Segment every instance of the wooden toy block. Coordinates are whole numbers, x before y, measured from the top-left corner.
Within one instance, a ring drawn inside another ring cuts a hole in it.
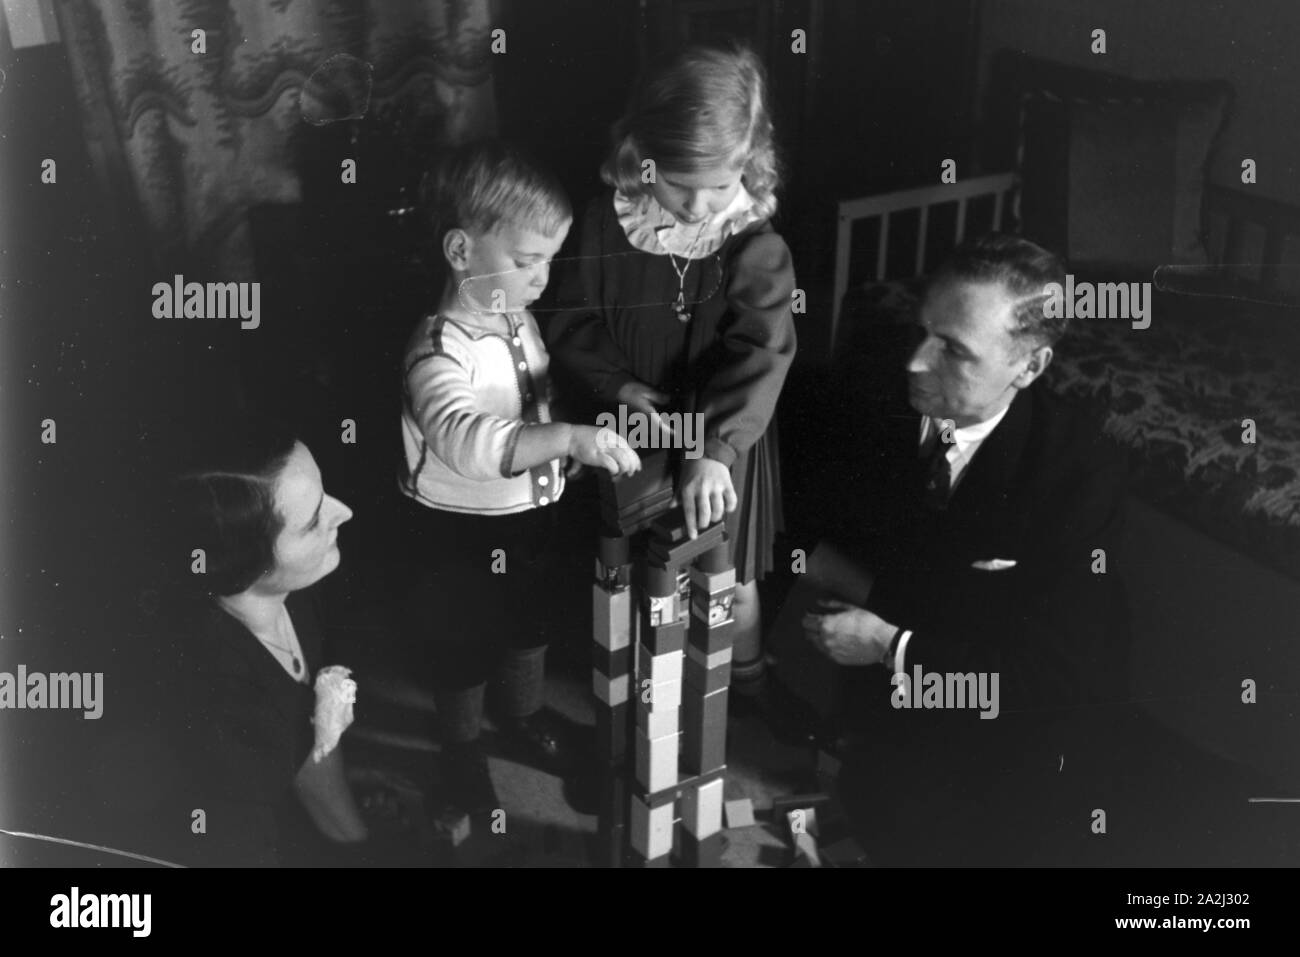
[[[614,679],[627,676],[632,669],[632,647],[628,645],[617,650],[610,650],[597,645],[593,645],[593,667],[607,678]]]
[[[676,611],[676,595],[672,594],[661,596],[647,594],[644,607],[644,623],[652,628],[667,627],[678,627]]]
[[[674,809],[671,802],[653,808],[639,796],[631,796],[629,820],[630,842],[633,848],[642,858],[652,861],[662,856],[666,861],[671,852],[673,841]]]
[[[678,679],[655,683],[647,679],[640,679],[635,686],[636,708],[657,712],[676,710],[682,705],[682,680]]]
[[[611,650],[618,650],[630,646],[633,626],[632,611],[632,590],[609,592],[596,585],[593,589],[593,639],[598,646]]]
[[[752,826],[756,823],[754,815],[753,802],[749,799],[738,799],[725,802],[725,810],[726,828],[733,829]]]
[[[670,787],[657,792],[638,791],[638,796],[651,807],[658,807],[664,804],[677,805],[689,789],[701,786],[716,780],[724,780],[727,766],[723,765],[703,774],[685,773],[679,770],[678,781]]]
[[[595,719],[596,753],[601,760],[608,764],[617,763],[626,755],[629,725],[629,704],[624,703],[609,707],[596,707]]]
[[[682,748],[682,762],[688,771],[703,773],[723,765],[725,761],[728,689],[724,688],[706,695],[688,694],[684,697],[682,708],[683,735]]]
[[[615,676],[608,676],[604,674],[597,668],[593,667],[592,678],[593,693],[606,706],[615,706],[627,703],[629,699],[630,689],[630,675],[625,673]]]
[[[671,709],[654,711],[644,708],[637,708],[635,712],[636,728],[650,738],[656,738],[679,733],[680,729],[680,709]]]
[[[718,868],[722,866],[723,841],[723,833],[719,831],[701,839],[685,832],[682,837],[681,859],[686,866],[698,868]]]
[[[697,564],[690,569],[690,579],[692,584],[693,594],[701,592],[708,594],[717,593],[733,589],[736,584],[735,570],[733,566],[718,572],[705,572]]]
[[[687,627],[684,622],[673,622],[657,626],[647,625],[641,628],[643,654],[648,653],[655,658],[673,654],[680,656],[685,647],[687,635]]]
[[[654,653],[653,649],[642,643],[638,650],[636,672],[639,687],[641,681],[648,678],[654,683],[672,680],[682,680],[684,656],[680,648],[666,653]]]
[[[710,656],[732,647],[734,639],[734,620],[729,620],[713,625],[709,625],[692,615],[687,630],[687,641],[706,655]]]
[[[865,852],[853,838],[844,838],[822,849],[820,855],[824,864],[834,867],[864,867],[869,866],[869,860]]]
[[[702,572],[708,574],[719,573],[734,569],[728,543],[725,541],[716,545],[709,551],[700,556],[694,566]]]
[[[719,522],[698,533],[697,538],[693,541],[685,537],[684,528],[682,534],[682,540],[669,546],[663,538],[655,537],[647,547],[647,555],[651,560],[678,565],[691,563],[720,544],[726,543],[725,523]],[[663,521],[663,516],[651,525],[652,532],[658,533],[658,523]]]
[[[723,795],[725,782],[720,778],[701,785],[683,788],[681,802],[681,814],[683,827],[687,833],[697,838],[705,838],[721,830],[723,825]]]
[[[796,835],[791,832],[791,821],[798,821],[803,831],[818,836],[817,809],[826,807],[830,801],[829,795],[822,793],[807,794],[785,796],[774,800],[772,812],[774,823],[786,830],[786,837],[792,840]]]
[[[598,560],[605,566],[610,567],[626,565],[630,564],[630,539],[626,536],[600,536],[598,543]]]
[[[683,677],[685,685],[700,694],[707,695],[729,687],[731,674],[731,662],[728,660],[713,668],[706,667],[695,656],[686,657]]]
[[[688,644],[685,649],[686,657],[695,661],[701,666],[706,669],[719,667],[732,661],[734,652],[733,647],[729,646],[711,654],[707,654],[694,644]]]
[[[595,584],[607,591],[618,591],[630,587],[632,576],[632,566],[626,563],[619,565],[606,565],[598,557],[595,561]]]
[[[647,596],[675,598],[677,589],[676,578],[678,565],[669,563],[649,563],[644,566],[644,578],[643,587]]]
[[[636,781],[649,793],[657,792],[676,785],[678,778],[679,734],[671,734],[651,739],[639,731],[635,735],[636,769]]]
[[[734,590],[706,594],[692,595],[690,609],[693,616],[710,626],[723,623],[732,619],[732,610],[734,603]]]

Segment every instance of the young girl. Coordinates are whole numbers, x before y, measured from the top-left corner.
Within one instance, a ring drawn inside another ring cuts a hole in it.
[[[575,755],[558,717],[542,708],[548,594],[561,590],[551,545],[556,539],[556,502],[565,491],[565,459],[618,474],[637,471],[640,459],[614,432],[551,420],[547,353],[529,308],[548,282],[550,261],[561,246],[571,221],[569,202],[556,181],[506,145],[488,141],[448,151],[426,178],[425,204],[439,256],[446,261],[446,278],[437,307],[417,324],[405,352],[402,427],[405,463],[400,485],[408,500],[406,522],[422,581],[410,604],[412,632],[432,651],[436,703],[443,745],[442,763],[454,808],[471,813],[493,810],[497,802],[479,741],[487,681],[493,681],[500,710],[499,729],[535,762],[557,771],[570,769]]]
[[[683,459],[678,488],[691,535],[725,517],[736,570],[733,700],[761,691],[763,671],[756,583],[772,566],[772,544],[783,522],[773,413],[797,346],[791,306],[795,280],[789,249],[771,225],[778,174],[762,66],[752,51],[691,48],[653,67],[637,86],[626,114],[614,125],[613,147],[600,173],[612,190],[591,203],[583,220],[578,264],[562,283],[558,313],[547,331],[556,370],[603,409],[620,403],[647,415],[673,411],[703,415],[703,456]]]

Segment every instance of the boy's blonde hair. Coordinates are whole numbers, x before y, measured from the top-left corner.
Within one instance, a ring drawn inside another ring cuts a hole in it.
[[[625,114],[612,126],[613,147],[601,169],[601,179],[629,197],[649,193],[649,185],[642,180],[642,160],[653,159],[656,170],[691,173],[731,157],[743,163],[742,183],[755,198],[764,217],[775,212],[775,195],[780,179],[763,65],[754,52],[742,46],[727,48],[693,46],[655,63],[637,84]]]
[[[552,174],[534,163],[521,150],[497,140],[481,140],[450,149],[439,158],[422,179],[420,200],[425,222],[430,228],[432,245],[440,255],[442,241],[448,231],[457,228],[481,235],[507,223],[553,237],[573,217],[572,208],[564,189]]]

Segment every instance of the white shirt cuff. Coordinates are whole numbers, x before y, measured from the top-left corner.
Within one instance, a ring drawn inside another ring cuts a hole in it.
[[[905,655],[906,649],[912,635],[912,630],[905,630],[900,636],[894,657],[893,666],[894,673],[901,673],[905,671]]]

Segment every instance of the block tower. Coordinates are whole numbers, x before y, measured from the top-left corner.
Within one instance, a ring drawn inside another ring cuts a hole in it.
[[[593,686],[597,701],[597,753],[606,767],[600,826],[605,862],[615,867],[627,861],[644,866],[668,866],[675,849],[680,860],[695,866],[718,866],[721,852],[728,688],[730,679],[735,575],[722,522],[701,531],[693,542],[687,536],[682,509],[674,507],[671,487],[646,463],[648,474],[602,487],[603,534],[600,539],[593,590],[594,655]]]

